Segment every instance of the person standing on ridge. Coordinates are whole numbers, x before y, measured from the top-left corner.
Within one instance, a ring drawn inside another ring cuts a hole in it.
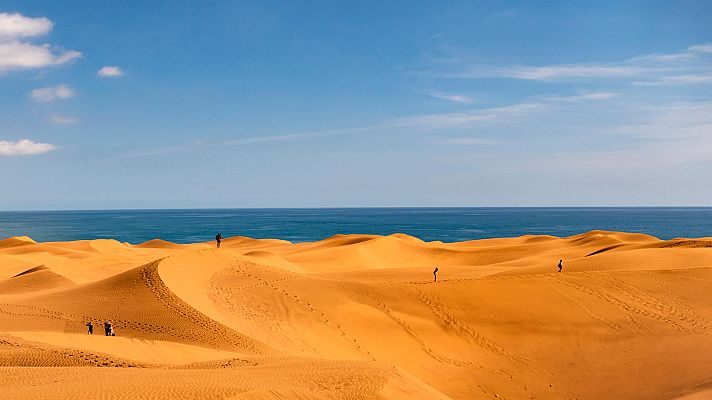
[[[435,266],[435,269],[433,271],[434,278],[434,282],[437,282],[437,274],[439,270],[437,266]]]
[[[558,272],[562,272],[563,265],[562,264],[562,260],[560,260],[558,266]]]
[[[91,321],[89,321],[86,325],[88,329],[88,333],[89,335],[93,335],[93,325]]]
[[[222,237],[220,233],[217,233],[216,237],[215,238],[217,244],[217,248],[220,248],[221,243],[222,239]]]

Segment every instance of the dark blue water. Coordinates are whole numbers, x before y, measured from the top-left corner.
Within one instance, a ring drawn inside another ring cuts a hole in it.
[[[184,243],[212,240],[218,231],[225,237],[239,235],[261,238],[280,238],[294,242],[315,241],[337,234],[348,233],[380,234],[405,233],[426,240],[458,241],[496,237],[509,237],[527,234],[543,234],[559,236],[568,236],[596,229],[646,233],[662,238],[712,236],[712,208],[645,208],[392,208],[300,209],[242,209],[61,211],[0,212],[0,238],[19,235],[27,235],[38,241],[60,241],[101,238],[113,238],[123,242],[139,243],[155,238]]]

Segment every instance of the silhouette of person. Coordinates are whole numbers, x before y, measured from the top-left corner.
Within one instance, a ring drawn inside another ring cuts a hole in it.
[[[562,264],[562,260],[560,260],[558,266],[558,272],[562,272],[563,265]]]
[[[110,326],[108,321],[105,321],[103,325],[104,326],[105,336],[109,336],[110,334]]]
[[[86,325],[88,329],[88,333],[89,335],[93,335],[93,325],[91,321],[89,321]]]
[[[433,271],[434,278],[434,282],[437,282],[437,274],[439,270],[437,266],[436,266],[434,270]]]
[[[220,233],[217,233],[215,239],[217,243],[217,248],[220,248],[221,242],[222,241],[222,237]]]

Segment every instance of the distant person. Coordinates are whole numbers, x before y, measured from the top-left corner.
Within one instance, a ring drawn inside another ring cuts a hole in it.
[[[437,282],[437,274],[439,270],[437,266],[436,266],[434,270],[433,271],[434,278],[434,282]]]
[[[217,248],[220,248],[221,243],[222,239],[222,235],[219,233],[218,232],[215,238],[217,244]]]
[[[563,265],[562,264],[562,260],[560,260],[558,264],[558,272],[562,272]]]
[[[115,336],[114,330],[112,325],[110,321],[106,321],[104,324],[105,334],[107,336]]]
[[[93,325],[91,321],[89,321],[86,325],[88,329],[88,333],[89,335],[93,335]]]

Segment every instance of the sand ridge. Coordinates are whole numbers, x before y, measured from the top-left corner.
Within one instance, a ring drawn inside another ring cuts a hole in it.
[[[712,298],[712,238],[662,240],[638,233],[594,231],[569,237],[533,236],[479,240],[455,243],[427,242],[405,235],[338,235],[312,244],[242,237],[226,238],[219,250],[211,242],[182,245],[157,239],[136,245],[110,240],[38,243],[27,237],[0,239],[0,384],[12,398],[73,398],[82,392],[118,398],[171,398],[175,397],[257,399],[405,398],[460,399],[487,398],[583,399],[618,398],[702,398],[712,385]],[[101,337],[104,320],[111,320],[119,337]],[[85,322],[94,321],[95,337],[87,337]],[[557,260],[564,259],[564,273],[556,273]],[[432,268],[439,266],[438,283],[433,282]]]

